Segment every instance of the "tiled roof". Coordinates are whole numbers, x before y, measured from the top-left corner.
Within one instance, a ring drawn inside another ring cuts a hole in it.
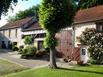
[[[101,6],[98,6],[86,9],[82,10],[79,10],[76,14],[74,21],[75,25],[77,23],[81,23],[94,21],[101,20],[103,19],[103,5],[99,5]],[[7,23],[7,24],[0,28],[0,30],[12,28],[20,27],[24,25],[30,21],[33,17],[29,17],[24,19],[18,20],[14,22]],[[40,23],[36,22],[32,24],[31,23],[29,27],[23,30],[24,31],[26,31],[36,29],[42,29],[39,24]]]
[[[28,28],[22,30],[24,31],[28,31],[35,30],[42,29],[38,22],[35,22],[31,24]]]
[[[74,21],[76,23],[81,23],[93,21],[102,20],[103,18],[103,5],[99,5],[101,6],[98,6],[86,9],[82,10],[79,10],[76,14]]]
[[[0,28],[0,30],[12,28],[21,27],[22,26],[32,19],[34,17],[29,17],[24,19],[23,19],[15,21],[16,22],[12,22],[8,23]]]

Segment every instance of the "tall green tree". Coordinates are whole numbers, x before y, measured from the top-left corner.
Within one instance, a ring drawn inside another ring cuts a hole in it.
[[[77,7],[80,9],[82,9],[91,7],[99,5],[102,5],[103,4],[103,0],[71,0],[73,1],[77,2],[75,3],[79,5]],[[3,13],[5,15],[8,11],[8,10],[11,6],[11,4],[15,4],[13,5],[17,4],[18,0],[0,0],[0,18]]]
[[[83,9],[92,7],[100,5],[103,5],[103,0],[75,0],[78,4],[78,9]]]
[[[12,22],[18,20],[23,19],[27,17],[36,16],[38,19],[38,15],[39,5],[35,5],[37,6],[33,6],[32,8],[27,9],[23,11],[18,11],[20,12],[15,14],[17,15],[14,16],[10,16],[7,20],[9,21],[7,22]]]
[[[75,5],[73,1],[74,0],[42,0],[42,4],[40,5],[39,14],[39,20],[40,24],[46,31],[46,38],[44,42],[44,46],[49,48],[50,50],[50,67],[53,68],[57,68],[56,62],[56,58],[55,54],[56,50],[55,48],[57,45],[57,40],[55,36],[57,32],[61,31],[60,30],[69,26],[71,26],[71,24],[72,24],[75,13]]]
[[[19,1],[17,0],[0,0],[0,18],[2,14],[7,15],[5,14],[9,11],[8,10],[11,6],[11,4],[15,4],[14,5]]]

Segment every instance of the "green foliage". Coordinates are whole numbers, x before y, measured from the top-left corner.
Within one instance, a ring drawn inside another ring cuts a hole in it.
[[[36,50],[37,50],[36,47],[32,46],[34,45],[28,45],[30,46],[26,46],[23,50],[21,54],[22,54],[21,57],[22,58],[27,58],[35,56]]]
[[[74,8],[75,6],[73,2],[71,1],[73,0],[55,0],[57,1],[52,0],[48,1],[49,0],[42,0],[42,3],[39,10],[39,18],[40,22],[39,20],[41,26],[45,29],[47,33],[46,40],[44,43],[45,43],[45,46],[50,48],[52,46],[54,47],[58,44],[56,44],[57,42],[56,41],[55,34],[61,30],[62,28],[66,28],[67,27],[72,25],[70,24],[72,24],[75,13],[75,8]]]
[[[94,62],[94,63],[101,64],[103,63],[103,34],[102,33],[98,33],[97,34],[96,29],[86,29],[81,35],[81,36],[77,38],[80,40],[81,44],[85,44],[89,46],[88,51],[89,49],[90,55],[91,57]]]
[[[23,49],[23,50],[22,54],[27,55],[35,55],[36,51],[36,47],[35,47],[31,45],[26,47]]]
[[[93,7],[99,5],[103,5],[103,0],[67,0],[68,1],[68,2],[65,0],[63,0],[63,4],[68,4],[68,5],[64,5],[66,6],[70,6],[69,5],[69,3],[67,3],[70,1],[74,1],[75,2],[71,2],[76,5],[77,4],[79,4],[75,7],[79,7],[77,8],[81,9]],[[45,13],[44,14],[46,13],[46,15],[43,17],[50,15],[45,12],[47,11],[45,10],[48,8],[51,8],[47,10],[48,13],[49,10],[49,12],[53,11],[52,12],[55,10],[55,11],[60,12],[56,10],[58,9],[56,9],[53,7],[56,5],[58,7],[55,7],[59,9],[57,10],[60,10],[62,6],[62,8],[65,12],[65,9],[68,9],[63,7],[65,6],[63,5],[61,4],[62,5],[58,5],[58,1],[60,1],[60,3],[62,3],[61,0],[54,1],[55,3],[55,5],[54,4],[52,1],[53,0],[47,1],[49,0],[45,1],[47,0],[43,0],[42,4],[46,5],[45,6],[41,8],[44,9]],[[6,15],[6,13],[7,13],[9,8],[11,8],[13,11],[12,5],[10,4],[17,5],[15,4],[19,1],[17,0],[0,0],[0,4],[1,2],[0,7],[0,18],[2,14]],[[25,15],[29,16],[29,14],[32,15],[33,13],[33,11],[30,12],[32,13],[28,12],[29,13],[25,12]],[[14,20],[17,18],[15,17],[11,17],[10,16],[9,21]],[[52,4],[49,3],[52,2],[53,4],[54,5],[52,8]],[[60,21],[61,18],[62,17],[58,18]],[[46,6],[48,7],[46,8],[45,9]],[[55,13],[54,17],[56,15]],[[53,15],[52,13],[50,14]],[[68,11],[69,13],[69,10]]]
[[[79,9],[83,9],[92,7],[100,5],[103,5],[103,0],[76,0],[78,3],[78,7]]]
[[[41,49],[36,52],[36,57],[42,57],[48,53],[44,50],[46,49]]]
[[[17,0],[0,0],[0,18],[2,14],[5,15],[7,14],[5,13],[7,13],[9,8],[11,7],[12,10],[12,8],[11,4],[15,4],[14,5],[19,1]]]
[[[57,46],[58,43],[56,38],[54,37],[56,36],[50,35],[48,32],[47,36],[44,41],[46,41],[44,43],[44,47],[47,48],[49,48],[53,46]],[[52,38],[52,36],[53,36],[53,37]]]
[[[42,2],[42,4],[40,8],[39,14],[40,22],[41,26],[46,29],[46,30],[51,32],[52,34],[52,32],[56,33],[62,29],[63,28],[68,27],[66,26],[71,26],[72,20],[73,22],[73,17],[75,12],[74,9],[74,5],[71,4],[73,3],[68,0],[60,0],[54,1],[50,0],[52,1],[44,0]]]
[[[36,69],[34,68],[31,70],[32,69],[18,73],[10,74],[3,77],[36,77],[34,76],[39,77],[102,77],[103,76],[102,72],[103,74],[103,67],[102,66],[98,66],[92,65],[90,66],[75,66],[75,68],[69,68],[65,67],[67,68],[61,68],[57,69],[53,70],[55,69],[50,69],[46,67],[44,68],[40,68]]]
[[[90,59],[89,63],[94,64],[98,64],[99,65],[103,64],[103,61],[100,61],[102,62],[92,59]],[[103,58],[102,57],[102,59],[103,59]]]
[[[33,37],[31,36],[26,36],[24,39],[24,43],[28,45],[32,44],[33,42]]]
[[[86,28],[85,31],[83,31],[81,35],[78,37],[77,38],[81,44],[82,43],[84,45],[89,45],[90,43],[90,41],[93,35],[94,36],[96,34],[96,30],[94,28],[88,29],[90,28]]]
[[[23,66],[17,64],[9,61],[8,60],[4,60],[0,59],[0,77],[1,77],[8,74],[15,73],[25,70],[27,70],[27,68]]]
[[[38,19],[38,15],[39,5],[35,5],[37,6],[33,6],[32,8],[27,9],[23,11],[19,11],[19,13],[18,13],[14,16],[10,16],[7,20],[9,21],[7,22],[12,22],[18,20],[26,18],[26,17],[37,16]]]
[[[12,45],[12,50],[14,51],[18,51],[17,42],[13,42]]]
[[[24,46],[22,44],[20,47],[19,45],[18,52],[21,53],[22,53],[24,48]]]
[[[96,60],[94,61],[98,64],[103,64],[103,34],[99,33],[100,34],[94,34],[96,35],[92,37],[90,41],[90,45],[88,50],[90,51],[91,56],[93,60]]]

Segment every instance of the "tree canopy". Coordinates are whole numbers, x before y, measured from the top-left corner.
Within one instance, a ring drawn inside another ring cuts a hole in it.
[[[102,5],[103,4],[103,0],[73,0],[71,1],[75,1],[76,4],[79,4],[77,5],[78,9],[81,9],[93,7],[98,5]],[[7,13],[9,8],[11,7],[12,9],[11,4],[15,4],[14,5],[20,0],[0,0],[0,18],[2,14],[6,15],[6,13]]]
[[[35,16],[37,16],[38,19],[38,15],[39,5],[35,5],[37,6],[34,6],[30,8],[23,11],[18,11],[20,12],[15,14],[17,15],[13,16],[9,16],[8,20],[7,18],[8,22],[9,22],[13,21],[11,22],[18,20],[28,17]]]
[[[24,39],[24,43],[28,45],[32,44],[33,42],[33,37],[31,36],[26,36]]]
[[[76,0],[74,1],[78,2],[78,9],[83,9],[92,7],[100,5],[103,5],[103,0]]]
[[[50,49],[50,67],[55,68],[56,68],[55,57],[55,47],[57,44],[57,39],[55,37],[56,33],[60,31],[60,30],[69,26],[71,26],[71,24],[72,24],[75,13],[75,5],[73,1],[74,0],[55,0],[57,1],[53,0],[42,0],[42,4],[40,5],[39,14],[39,21],[41,26],[46,30],[46,35],[47,33],[46,38],[44,43],[45,47],[51,48]]]
[[[7,15],[5,14],[9,11],[8,10],[11,6],[11,4],[15,4],[14,5],[19,1],[17,0],[0,0],[0,18],[2,14]]]

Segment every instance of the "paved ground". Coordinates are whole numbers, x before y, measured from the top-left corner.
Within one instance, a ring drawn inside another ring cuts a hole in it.
[[[0,58],[3,59],[7,60],[20,65],[30,68],[35,68],[47,66],[49,65],[49,62],[47,58],[43,58],[29,59],[21,59],[19,54],[16,52],[11,51],[7,50],[0,50]],[[61,67],[67,67],[65,68],[73,67],[73,64],[75,64],[75,62],[71,63],[73,62],[69,63],[65,63],[62,61],[59,60],[61,59],[57,59],[57,65]]]
[[[49,65],[47,64],[49,63],[46,58],[40,59],[21,59],[19,54],[16,52],[9,52],[11,51],[7,52],[7,50],[0,50],[0,58],[3,59],[10,61],[14,63],[16,63],[20,65],[22,65],[26,67],[31,68],[36,67]]]

